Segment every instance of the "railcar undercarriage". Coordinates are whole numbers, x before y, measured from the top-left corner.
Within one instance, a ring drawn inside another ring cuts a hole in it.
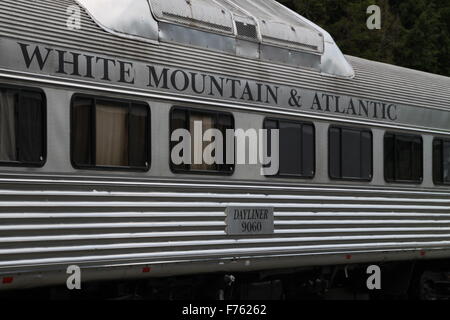
[[[66,286],[55,286],[37,289],[0,292],[0,299],[19,299],[84,300],[90,299],[111,300],[164,300],[168,301],[191,300],[210,300],[214,301],[229,300],[258,300],[262,301],[279,300],[412,300],[448,300],[450,296],[450,260],[434,260],[436,261],[400,262],[379,264],[381,272],[381,289],[368,290],[367,282],[370,276],[367,272],[369,265],[362,264],[280,270],[269,270],[260,272],[225,274],[221,273],[189,276],[134,280],[118,282],[112,281],[83,283],[81,290],[68,290]]]

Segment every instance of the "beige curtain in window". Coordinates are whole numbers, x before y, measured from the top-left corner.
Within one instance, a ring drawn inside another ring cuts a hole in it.
[[[16,161],[17,159],[16,145],[15,126],[15,118],[14,111],[15,98],[15,94],[7,90],[0,90],[0,161]]]
[[[123,107],[107,105],[99,102],[96,107],[96,165],[101,166],[128,166],[128,125],[127,121],[128,115],[128,107]]]
[[[196,121],[202,122],[202,126],[203,134],[209,129],[214,128],[214,120],[211,116],[205,115],[191,114],[190,121],[190,131],[192,139],[192,143],[191,150],[192,157],[191,162],[192,160],[191,170],[197,170],[206,171],[215,170],[215,165],[209,165],[204,163],[202,164],[194,164],[194,155],[196,154],[203,159],[203,152],[206,147],[211,143],[209,142],[203,142],[202,148],[195,149],[194,141],[199,138],[194,136],[194,125]],[[203,136],[199,139],[203,140]]]

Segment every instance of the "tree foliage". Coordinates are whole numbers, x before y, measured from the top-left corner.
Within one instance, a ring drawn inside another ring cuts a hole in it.
[[[450,0],[277,0],[323,28],[331,34],[341,49],[346,54],[444,75],[450,76]],[[374,4],[379,5],[382,11],[381,16],[382,21],[381,30],[368,30],[366,23],[369,16],[366,12],[368,7]]]

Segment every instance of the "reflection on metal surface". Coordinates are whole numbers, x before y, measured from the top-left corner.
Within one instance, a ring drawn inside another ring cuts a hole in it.
[[[103,29],[120,35],[124,35],[132,37],[137,37],[146,40],[158,41],[158,25],[151,13],[147,0],[75,0],[80,4]]]
[[[149,41],[179,43],[190,46],[202,48],[255,59],[267,60],[318,71],[326,75],[348,78],[354,77],[355,73],[329,34],[324,30],[273,0],[188,0],[99,0],[95,1],[85,0],[76,0],[102,28],[117,35]]]
[[[248,12],[257,19],[262,38],[262,42],[268,44],[300,50],[312,51],[318,53],[323,52],[323,39],[319,31],[295,17],[292,12],[284,7],[276,5],[278,4],[271,0],[261,0],[257,1],[251,0],[221,0],[230,2]]]
[[[424,181],[420,184],[394,184],[385,182],[383,175],[383,138],[386,130],[406,130],[423,135],[424,150],[432,150],[434,136],[450,137],[450,78],[346,56],[358,74],[353,80],[322,76],[318,71],[341,76],[354,73],[327,32],[269,0],[259,2],[273,4],[274,12],[289,15],[280,19],[289,25],[294,22],[323,34],[324,46],[323,54],[264,44],[257,14],[234,7],[228,2],[216,0],[234,15],[236,36],[153,19],[146,0],[123,1],[110,12],[107,5],[118,1],[83,1],[97,24],[81,9],[81,30],[66,28],[67,7],[75,4],[74,0],[0,0],[0,79],[6,85],[42,88],[48,100],[48,152],[51,157],[43,168],[2,167],[0,174],[0,274],[15,281],[1,288],[26,288],[32,286],[61,285],[68,265],[81,265],[84,280],[133,280],[137,273],[144,278],[210,273],[239,272],[326,266],[353,263],[372,263],[378,261],[450,258],[450,200],[448,187],[434,185],[432,177],[433,157],[424,157]],[[193,105],[200,108],[232,112],[241,127],[262,126],[264,116],[313,121],[317,134],[317,173],[312,180],[281,178],[268,179],[260,174],[260,167],[238,167],[232,176],[198,176],[172,173],[167,161],[170,145],[166,136],[170,108],[174,105]],[[167,142],[157,144],[150,172],[87,171],[74,169],[70,162],[70,99],[77,91],[115,99],[147,101],[152,111],[152,132]],[[374,140],[374,180],[367,183],[330,180],[327,169],[328,145],[326,141],[330,123],[371,127]],[[232,208],[273,208],[273,233],[244,235],[259,231],[259,224],[240,224],[242,236],[227,236],[225,210]],[[280,103],[250,100],[248,91],[277,85]],[[223,94],[209,95],[208,84],[204,93],[195,92],[192,79],[197,79],[201,88],[202,74],[210,85],[212,79],[225,81]],[[235,89],[247,88],[247,96],[232,98],[231,86],[226,86],[226,79],[237,81]],[[171,74],[187,75],[190,85],[179,92],[175,76],[172,85]],[[357,106],[371,103],[366,116],[347,107],[347,113],[338,113],[350,104]],[[397,122],[382,121],[381,117],[388,117],[391,103],[398,106]],[[159,71],[161,85],[148,86],[152,67]],[[303,106],[285,103],[299,96],[289,89],[301,91]],[[110,61],[109,80],[104,80],[105,62]],[[322,110],[310,108],[317,94]],[[376,105],[381,111],[386,102],[385,115],[374,117]],[[163,89],[164,71],[167,75],[169,89]],[[325,107],[327,98],[341,102]],[[161,41],[157,45],[147,42],[150,38]],[[124,266],[139,266],[135,273]],[[100,19],[109,33],[98,27]],[[146,11],[130,10],[141,5]],[[109,15],[102,20],[100,9]],[[137,20],[142,28],[132,28]]]
[[[148,0],[151,4],[153,13],[158,20],[169,22],[205,29],[209,31],[231,34],[234,33],[232,14],[227,10],[213,1],[209,0],[195,0],[191,1],[181,0]]]

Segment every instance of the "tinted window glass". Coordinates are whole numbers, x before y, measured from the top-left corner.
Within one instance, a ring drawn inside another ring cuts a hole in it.
[[[372,157],[372,135],[370,131],[366,130],[350,128],[331,127],[329,131],[329,159],[330,177],[334,179],[368,180],[371,180],[372,176]]]
[[[365,180],[371,180],[373,176],[373,140],[372,133],[368,131],[362,131],[361,134],[361,178]]]
[[[226,131],[230,129],[234,129],[234,120],[232,115],[228,113],[204,111],[190,108],[174,108],[171,113],[170,119],[171,133],[171,138],[176,130],[183,129],[191,138],[189,148],[178,148],[184,139],[179,137],[170,142],[171,148],[170,156],[172,169],[176,172],[180,172],[187,171],[195,173],[216,173],[231,174],[234,169],[234,152],[231,150],[227,150],[227,135]],[[215,149],[211,147],[215,141],[215,136],[211,140],[213,141],[204,141],[203,136],[196,139],[196,135],[200,134],[204,134],[210,129],[214,129],[220,131],[222,139],[222,149],[218,150],[218,144]],[[175,151],[178,158],[184,158],[180,161],[174,162],[172,156]],[[212,161],[205,160],[204,154],[209,154],[213,157]],[[186,152],[191,154],[183,154]]]
[[[264,128],[267,129],[270,136],[270,130],[279,129],[279,169],[278,176],[288,176],[309,178],[313,178],[315,173],[315,134],[313,125],[308,123],[284,120],[272,119],[266,119],[264,123]],[[270,138],[269,137],[268,144],[269,156],[273,156],[271,154]]]
[[[433,176],[435,184],[450,184],[450,141],[447,140],[435,139],[433,143]]]
[[[447,141],[443,143],[443,181],[446,183],[450,183],[450,142],[447,142]]]
[[[129,135],[131,139],[134,139],[133,143],[129,143],[129,165],[132,167],[138,167],[145,163],[149,161],[147,158],[147,154],[141,146],[145,146],[149,147],[148,134],[148,107],[143,105],[133,104],[130,112],[129,119]]]
[[[45,98],[43,94],[32,90],[24,89],[4,88],[0,86],[0,164],[8,165],[37,166],[43,165],[45,158],[46,133]]]
[[[384,143],[385,161],[385,175],[387,180],[391,182],[421,182],[423,177],[422,154],[422,140],[420,136],[401,135],[397,134],[389,133],[385,135]]]
[[[302,163],[303,167],[302,168],[304,176],[313,177],[315,173],[315,150],[314,127],[311,125],[303,125],[302,128],[303,129],[302,134]]]
[[[123,168],[145,170],[149,168],[149,109],[146,104],[108,100],[86,97],[76,97],[73,102],[72,109],[72,160],[77,167],[88,168]]]
[[[279,122],[280,138],[279,144],[280,160],[279,175],[301,175],[303,170],[302,169],[302,125],[297,123],[285,122]]]

